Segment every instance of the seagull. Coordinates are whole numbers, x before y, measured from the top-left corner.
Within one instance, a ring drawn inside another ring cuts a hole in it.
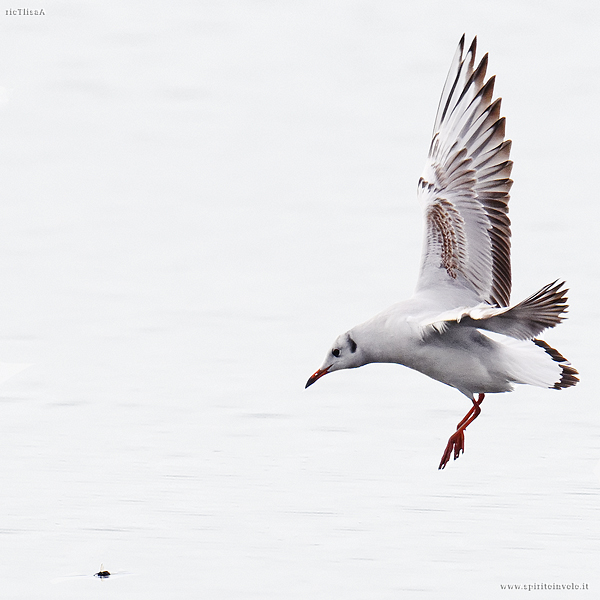
[[[510,178],[513,163],[509,160],[511,141],[505,139],[505,118],[500,116],[501,98],[493,99],[495,75],[486,80],[488,54],[475,66],[477,37],[466,51],[463,34],[451,65],[438,106],[427,163],[418,184],[418,196],[424,210],[425,231],[420,270],[416,290],[411,298],[393,305],[367,321],[354,327],[336,339],[322,365],[306,382],[306,389],[325,375],[342,369],[355,368],[371,363],[396,363],[418,371],[459,391],[470,399],[472,406],[449,439],[439,465],[443,470],[453,454],[455,461],[464,451],[464,431],[479,416],[485,394],[513,391],[514,384],[525,384],[558,390],[577,385],[578,373],[561,353],[536,336],[563,321],[568,308],[565,283],[557,279],[516,305],[510,305],[511,281],[509,192],[513,182]]]

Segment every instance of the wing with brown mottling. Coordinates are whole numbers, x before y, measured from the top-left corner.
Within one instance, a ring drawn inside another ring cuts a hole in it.
[[[476,37],[465,54],[464,35],[460,42],[440,99],[427,164],[418,186],[418,194],[424,205],[425,217],[425,240],[417,292],[432,290],[449,285],[464,292],[466,298],[508,307],[511,290],[510,239],[511,234],[508,207],[512,163],[509,159],[511,141],[505,141],[505,119],[500,116],[500,99],[493,100],[494,76],[486,81],[487,53],[475,69]]]

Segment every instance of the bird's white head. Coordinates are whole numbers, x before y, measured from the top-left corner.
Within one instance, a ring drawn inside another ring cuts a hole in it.
[[[343,334],[338,337],[331,348],[328,352],[322,366],[309,379],[306,384],[306,388],[313,384],[319,379],[326,374],[337,370],[360,367],[365,364],[364,356],[360,347],[352,336],[352,331]]]

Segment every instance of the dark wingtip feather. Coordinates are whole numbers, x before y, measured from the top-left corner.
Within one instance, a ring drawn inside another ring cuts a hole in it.
[[[477,47],[477,40],[478,39],[474,38],[471,44],[467,53],[467,55],[470,55],[470,59],[469,64],[471,71],[473,68],[474,64],[476,55]]]
[[[574,386],[580,381],[577,375],[579,375],[578,371],[570,365],[569,361],[556,350],[540,339],[533,339],[532,341],[539,347],[545,350],[550,357],[562,367],[560,380],[555,383],[550,389],[561,389]]]
[[[482,57],[478,66],[478,70],[480,69],[486,71],[487,69],[488,64],[489,60],[489,53],[485,53]]]

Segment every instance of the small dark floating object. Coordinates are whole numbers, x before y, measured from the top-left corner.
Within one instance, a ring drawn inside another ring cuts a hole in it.
[[[110,572],[109,572],[105,570],[102,570],[97,573],[94,574],[94,576],[96,576],[100,578],[106,578],[110,577]]]

